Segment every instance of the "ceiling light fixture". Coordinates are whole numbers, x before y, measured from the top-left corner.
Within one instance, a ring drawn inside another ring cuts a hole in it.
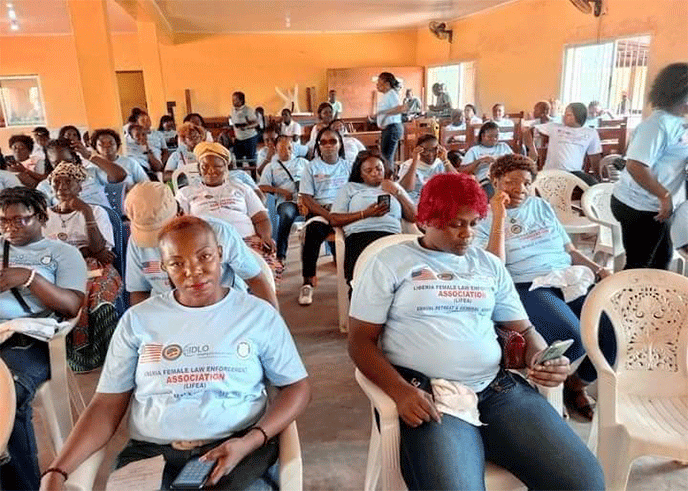
[[[17,16],[16,12],[12,3],[6,3],[7,10],[7,14],[10,21],[10,29],[13,31],[18,31],[19,29],[19,25]]]
[[[291,26],[291,21],[290,12],[287,12],[285,16],[285,24],[286,28],[290,28]]]
[[[12,31],[18,31],[19,29],[19,25],[16,20],[14,20],[10,22],[10,27]]]

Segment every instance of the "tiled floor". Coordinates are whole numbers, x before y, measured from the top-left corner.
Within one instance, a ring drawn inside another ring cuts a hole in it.
[[[297,303],[297,291],[300,284],[300,266],[297,247],[292,247],[289,252],[289,260],[280,289],[279,297],[282,313],[291,329],[310,375],[313,391],[313,401],[298,421],[304,464],[304,482],[306,490],[361,490],[363,486],[370,428],[370,414],[367,400],[355,383],[353,376],[353,366],[346,352],[345,336],[337,331],[337,314],[335,269],[330,257],[322,257],[319,272],[319,285],[315,292],[313,305],[301,308]],[[688,490],[688,467],[666,460],[647,457],[637,460],[631,472],[628,490]],[[105,477],[114,457],[126,440],[126,429],[124,424],[118,431],[116,438],[108,445],[109,454],[101,469],[95,489],[104,489]],[[51,458],[47,437],[37,420],[41,464],[44,469]],[[91,397],[99,374],[92,373],[77,376],[85,397]],[[586,440],[590,425],[570,420],[576,432]]]

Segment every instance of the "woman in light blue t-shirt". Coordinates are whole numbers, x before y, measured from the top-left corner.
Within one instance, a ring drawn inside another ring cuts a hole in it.
[[[637,127],[626,153],[627,164],[614,188],[611,204],[612,212],[621,225],[623,243],[626,254],[626,269],[639,268],[667,269],[672,257],[672,245],[669,230],[672,212],[686,197],[686,167],[688,163],[688,129],[685,123],[685,117],[688,113],[688,63],[677,63],[666,66],[657,76],[648,97],[654,110],[651,116]]]
[[[166,490],[187,462],[197,457],[214,464],[206,485],[216,489],[246,489],[261,481],[262,489],[274,489],[271,468],[277,460],[277,436],[303,412],[310,398],[310,387],[307,374],[286,325],[276,310],[265,302],[221,284],[221,248],[212,228],[200,218],[185,216],[174,219],[162,229],[158,238],[163,270],[168,274],[175,290],[149,299],[129,309],[122,318],[114,334],[95,394],[43,479],[44,489],[59,489],[66,474],[73,472],[80,464],[110,441],[130,406],[129,425],[130,441],[117,457],[116,468],[150,457],[164,456],[165,462],[161,488]],[[277,389],[277,396],[269,404],[266,392],[268,383]]]
[[[361,151],[353,164],[349,180],[339,191],[332,208],[330,223],[336,227],[343,227],[345,238],[345,259],[344,270],[347,281],[352,280],[355,263],[358,257],[368,245],[379,238],[401,232],[401,217],[410,222],[416,222],[416,207],[400,186],[393,181],[384,178],[385,168],[383,157],[368,151]]]
[[[354,287],[350,311],[349,354],[360,371],[395,401],[400,420],[401,471],[409,489],[484,489],[485,460],[507,468],[530,489],[603,490],[603,473],[593,454],[547,401],[526,381],[501,367],[502,351],[494,328],[521,333],[525,340],[525,358],[530,379],[537,384],[554,387],[564,382],[570,367],[566,356],[537,365],[538,355],[548,345],[531,325],[504,265],[491,254],[471,245],[477,224],[487,212],[487,198],[477,182],[467,174],[444,174],[433,177],[423,190],[418,207],[418,219],[425,231],[423,236],[385,248],[368,261]],[[433,396],[433,382],[453,387],[464,403],[460,411],[439,410],[438,395]]]
[[[401,100],[397,91],[401,88],[401,83],[397,80],[393,74],[388,72],[382,72],[378,77],[376,87],[378,91],[382,93],[382,97],[379,97],[376,114],[371,115],[371,119],[376,119],[377,125],[381,130],[380,148],[382,155],[386,160],[387,169],[393,172],[393,164],[395,160],[395,156],[398,145],[403,135],[403,126],[401,120],[401,114],[406,110],[406,106]]]
[[[590,260],[575,248],[557,218],[552,206],[541,198],[530,195],[530,189],[536,174],[536,163],[523,155],[512,154],[498,159],[491,166],[490,173],[496,192],[491,202],[491,210],[486,219],[477,228],[478,241],[502,260],[516,285],[516,289],[534,326],[549,344],[557,340],[573,339],[574,343],[565,354],[573,361],[585,355],[580,333],[580,313],[587,294],[566,302],[560,288],[550,287],[531,288],[535,279],[574,265],[586,266],[600,278],[610,275],[609,271]],[[590,360],[586,357],[575,373],[569,376],[564,387],[565,401],[589,420],[593,415],[592,402],[585,392],[585,386],[596,379],[597,374]],[[611,365],[614,361],[616,345],[612,326],[604,315],[600,327],[601,348]]]
[[[488,175],[490,165],[498,158],[504,155],[513,153],[512,149],[505,143],[499,141],[500,134],[498,124],[492,121],[483,124],[480,129],[477,138],[477,144],[469,149],[463,159],[459,171],[474,175],[483,188],[489,199],[493,196],[494,190]]]

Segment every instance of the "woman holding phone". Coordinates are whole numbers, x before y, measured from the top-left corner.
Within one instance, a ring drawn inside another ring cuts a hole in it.
[[[383,156],[367,151],[361,151],[353,164],[349,180],[338,192],[330,213],[330,224],[335,227],[343,227],[345,238],[345,257],[344,270],[347,281],[352,280],[355,263],[360,254],[370,243],[384,236],[401,233],[401,218],[414,223],[416,219],[416,208],[410,198],[399,184],[384,178],[385,168]]]
[[[590,260],[577,250],[558,220],[552,206],[541,198],[530,195],[530,189],[536,176],[536,163],[527,157],[515,154],[499,157],[490,167],[490,175],[495,191],[487,217],[476,226],[477,242],[502,260],[514,281],[517,292],[533,325],[549,344],[557,340],[573,339],[574,343],[565,353],[573,361],[585,355],[580,333],[580,313],[587,294],[587,289],[595,275],[600,279],[611,275],[610,271]],[[597,373],[590,360],[586,356],[575,372],[567,378],[564,388],[565,402],[589,421],[593,415],[593,402],[586,393],[585,387],[596,379]],[[588,267],[594,274],[588,273],[590,281],[583,285],[584,274],[577,280],[584,294],[566,301],[561,288],[552,286],[533,287],[535,280],[560,272],[562,277],[567,270],[576,265]],[[613,329],[607,317],[603,315],[600,327],[601,348],[610,364],[614,362],[616,349]]]
[[[418,206],[418,220],[425,229],[424,235],[383,249],[368,261],[355,286],[351,302],[348,347],[351,358],[362,373],[395,401],[400,420],[400,459],[402,475],[409,489],[484,490],[485,460],[506,468],[530,489],[604,490],[603,472],[592,453],[550,404],[522,378],[500,366],[502,351],[494,328],[521,333],[525,340],[528,378],[541,386],[556,387],[564,381],[571,365],[565,356],[539,364],[538,359],[548,344],[531,325],[506,268],[495,256],[471,244],[477,225],[487,212],[487,199],[479,184],[467,174],[443,174],[434,177],[424,186]],[[440,413],[431,385],[438,382],[455,390],[466,404],[458,414]]]

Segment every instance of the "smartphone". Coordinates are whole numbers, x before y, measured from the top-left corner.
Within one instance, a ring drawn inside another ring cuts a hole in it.
[[[7,165],[14,165],[16,162],[16,160],[14,156],[12,155],[6,155],[5,157],[4,155],[4,159]]]
[[[391,195],[387,194],[383,195],[379,195],[377,198],[377,204],[380,205],[386,206],[388,208],[390,207],[391,197]]]
[[[542,364],[547,361],[555,359],[563,355],[574,342],[575,341],[570,339],[563,341],[555,341],[544,350],[541,353],[536,362],[536,364]]]
[[[202,489],[206,482],[208,477],[216,463],[213,461],[200,461],[198,457],[187,462],[183,468],[172,483],[171,485],[171,489]]]

